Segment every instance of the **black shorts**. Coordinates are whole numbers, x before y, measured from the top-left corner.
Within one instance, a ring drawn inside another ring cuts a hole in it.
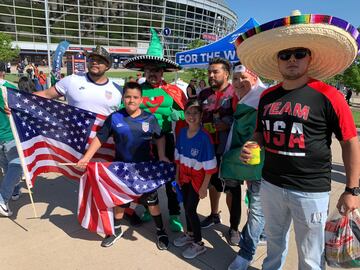
[[[140,204],[150,206],[154,206],[159,204],[158,195],[157,190],[155,190],[155,191],[143,194],[139,199],[138,202]],[[129,203],[119,206],[122,208],[126,208],[130,207],[130,203]]]
[[[216,173],[212,175],[210,179],[210,185],[214,187],[218,192],[222,192],[224,189],[224,182],[218,177],[218,173]],[[220,165],[221,156],[220,155],[216,155],[217,165],[218,169]]]

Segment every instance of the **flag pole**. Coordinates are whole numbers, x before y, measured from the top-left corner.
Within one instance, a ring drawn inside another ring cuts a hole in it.
[[[14,120],[11,113],[7,116],[9,116],[9,120],[11,129],[13,134],[17,149],[22,168],[24,173],[25,179],[26,184],[28,189],[30,198],[34,213],[35,218],[37,218],[37,214],[35,206],[32,195],[32,190],[31,192],[32,184],[30,178],[30,176],[27,168],[25,164],[25,160],[22,147],[20,141],[16,128]],[[8,107],[7,96],[7,88],[2,86],[1,88],[4,101],[4,106]]]

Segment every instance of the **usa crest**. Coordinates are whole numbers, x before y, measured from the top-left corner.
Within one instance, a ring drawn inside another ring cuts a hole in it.
[[[149,130],[149,123],[147,122],[142,122],[142,129],[144,132],[148,132]]]
[[[199,154],[199,150],[194,148],[192,148],[190,154],[191,152],[191,156],[195,157]]]

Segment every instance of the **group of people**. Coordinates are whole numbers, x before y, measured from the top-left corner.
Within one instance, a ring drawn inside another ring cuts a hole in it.
[[[206,84],[205,80],[201,79],[198,83],[198,81],[196,78],[192,78],[189,83],[186,89],[186,92],[188,99],[196,99],[199,94],[202,90],[206,88]]]
[[[144,72],[145,83],[129,82],[122,88],[107,78],[105,73],[111,66],[111,58],[107,51],[99,46],[88,57],[88,74],[68,76],[50,88],[35,94],[47,98],[65,96],[69,104],[107,116],[105,123],[76,167],[84,168],[107,138],[113,135],[116,147],[114,161],[139,162],[155,159],[176,164],[176,181],[182,191],[186,222],[186,229],[181,225],[179,202],[170,182],[165,185],[168,204],[170,229],[175,232],[185,231],[172,242],[177,247],[187,246],[181,255],[190,260],[206,251],[201,230],[221,223],[219,201],[221,194],[225,192],[227,205],[230,215],[228,237],[229,244],[239,246],[239,253],[227,269],[248,269],[264,229],[267,241],[267,254],[262,267],[267,270],[282,269],[287,255],[290,225],[293,220],[299,261],[298,269],[324,269],[324,231],[328,210],[331,179],[331,142],[333,133],[340,142],[346,174],[346,187],[337,204],[340,213],[345,216],[359,207],[360,150],[357,133],[351,112],[344,99],[336,89],[320,81],[340,73],[353,62],[359,49],[355,33],[329,16],[311,15],[298,15],[281,19],[238,37],[235,43],[240,62],[232,66],[226,59],[212,58],[208,66],[208,87],[195,94],[193,90],[195,79],[191,84],[188,99],[178,87],[163,81],[163,72],[180,70],[180,65],[163,57],[161,44],[155,30],[151,29],[152,36],[147,55],[131,58],[123,63],[125,68]],[[3,104],[1,104],[0,123],[1,166],[6,172],[0,190],[0,215],[10,216],[9,200],[21,174],[21,170]],[[156,245],[161,251],[169,248],[169,237],[164,227],[157,190],[141,195],[137,202],[145,205],[147,209],[141,218],[143,222],[151,216],[156,226]],[[121,224],[124,213],[137,217],[129,204],[114,207],[114,234],[105,236],[101,245],[108,248],[122,236]],[[241,187],[245,182],[247,187],[248,203],[248,220],[239,233],[241,211]],[[197,208],[200,199],[206,198],[209,192],[210,213],[203,221],[199,220]],[[261,147],[260,162],[252,163],[254,145]],[[259,77],[275,80],[281,83],[267,89]]]

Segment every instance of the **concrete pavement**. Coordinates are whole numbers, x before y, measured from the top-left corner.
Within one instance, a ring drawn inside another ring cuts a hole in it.
[[[51,174],[37,179],[33,193],[36,208],[39,218],[34,218],[33,210],[27,193],[18,200],[9,204],[14,213],[13,218],[0,218],[0,226],[1,230],[0,239],[0,270],[11,270],[34,269],[38,270],[75,269],[100,269],[104,270],[109,269],[226,269],[235,256],[238,249],[228,246],[225,236],[229,225],[229,217],[225,201],[225,196],[221,196],[220,207],[223,224],[203,230],[204,241],[208,251],[194,260],[187,260],[180,257],[183,249],[171,245],[168,251],[159,251],[156,247],[155,242],[154,226],[152,222],[147,223],[139,228],[130,228],[126,222],[124,235],[113,247],[107,248],[99,247],[103,237],[81,228],[76,219],[78,183],[55,174]],[[341,159],[341,149],[339,144],[335,139],[332,146],[333,154],[333,161],[332,188],[330,206],[330,216],[335,210],[336,202],[343,190],[345,181],[344,168]],[[291,230],[291,237],[289,247],[289,252],[284,269],[292,270],[297,268],[297,255],[293,230]],[[249,269],[261,269],[261,265],[266,253],[266,247],[258,247],[255,260]],[[201,200],[198,211],[202,217],[209,214],[209,199]],[[162,207],[165,224],[171,240],[179,235],[170,232],[167,222],[166,204],[162,203]],[[244,203],[240,229],[246,222],[246,209]],[[160,192],[163,199],[164,195],[163,188]],[[28,192],[23,187],[22,192]]]

